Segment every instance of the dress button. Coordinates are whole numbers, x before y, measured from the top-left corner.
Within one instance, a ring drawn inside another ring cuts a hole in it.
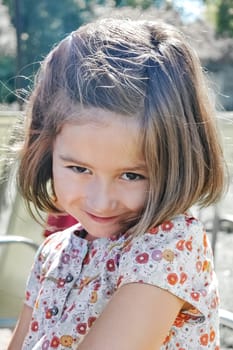
[[[67,283],[71,283],[69,282],[73,281],[74,278],[73,277],[71,273],[70,273],[66,276],[65,281]]]
[[[58,314],[59,310],[56,306],[53,306],[50,311],[52,312],[50,313],[54,316],[56,316]]]

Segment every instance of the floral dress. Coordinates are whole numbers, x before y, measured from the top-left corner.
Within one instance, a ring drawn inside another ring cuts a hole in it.
[[[40,248],[35,258],[35,262],[28,280],[25,303],[34,309],[29,331],[24,342],[23,350],[76,349],[107,304],[117,289],[126,284],[136,282],[149,284],[165,289],[185,301],[191,307],[180,312],[161,346],[160,350],[197,350],[206,349],[219,350],[218,317],[218,307],[219,301],[216,278],[213,268],[212,254],[206,234],[200,222],[196,219],[189,215],[179,215],[172,220],[165,222],[159,226],[137,237],[124,237],[100,238],[90,242],[77,236],[77,232],[80,228],[79,224],[49,237]]]

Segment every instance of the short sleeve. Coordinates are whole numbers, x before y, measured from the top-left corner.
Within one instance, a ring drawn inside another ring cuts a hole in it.
[[[213,269],[212,252],[205,232],[201,223],[196,219],[187,215],[180,215],[170,221],[165,222],[159,226],[140,236],[134,238],[125,248],[120,260],[119,270],[118,287],[130,283],[138,282],[153,285],[166,290],[180,298],[191,305],[205,316],[208,316],[208,310],[217,303],[216,286],[215,275]]]
[[[36,303],[37,297],[41,287],[45,273],[45,268],[49,266],[50,261],[47,259],[50,255],[50,253],[53,249],[54,245],[57,241],[56,237],[57,233],[50,236],[42,243],[37,252],[34,259],[34,262],[27,280],[26,287],[25,295],[25,299],[24,303],[29,306],[33,308]]]

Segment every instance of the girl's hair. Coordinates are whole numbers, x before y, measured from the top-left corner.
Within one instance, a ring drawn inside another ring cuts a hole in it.
[[[52,153],[53,143],[64,123],[81,120],[83,108],[94,107],[116,112],[128,118],[137,118],[140,124],[144,153],[148,169],[149,183],[148,198],[137,227],[145,230],[188,210],[195,203],[205,206],[217,201],[222,193],[224,181],[224,164],[221,147],[219,143],[215,124],[200,63],[196,55],[188,45],[184,36],[171,26],[159,22],[112,19],[105,19],[84,26],[73,32],[51,51],[42,64],[34,90],[29,101],[27,131],[21,155],[18,180],[20,189],[28,205],[33,202],[37,209],[58,212],[51,192],[52,182]]]

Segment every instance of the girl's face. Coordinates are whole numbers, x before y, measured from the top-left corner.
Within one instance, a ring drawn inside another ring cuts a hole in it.
[[[66,212],[77,218],[87,232],[95,238],[107,237],[124,232],[137,220],[147,198],[148,182],[148,174],[140,143],[140,132],[138,124],[135,118],[125,117],[115,113],[94,108],[85,111],[80,123],[66,123],[54,142],[53,153],[53,172],[54,188],[58,202]]]

